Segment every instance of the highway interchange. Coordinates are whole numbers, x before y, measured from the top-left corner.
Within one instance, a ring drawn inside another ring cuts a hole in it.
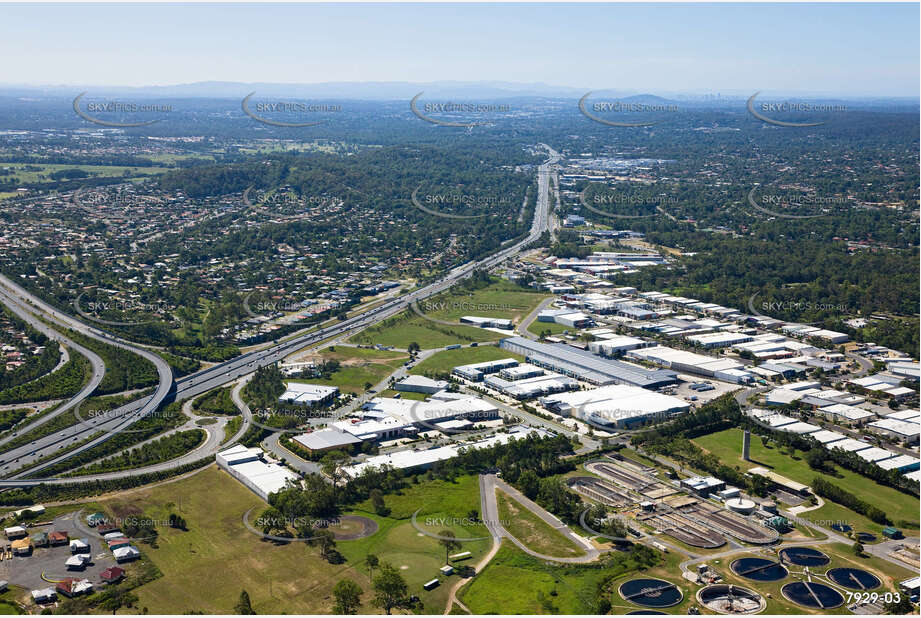
[[[0,300],[33,326],[50,335],[51,329],[42,320],[49,321],[60,327],[72,329],[86,336],[133,352],[153,362],[158,370],[159,382],[153,394],[92,419],[84,415],[82,422],[0,454],[0,487],[24,487],[48,482],[59,484],[101,480],[112,475],[81,476],[77,478],[29,479],[35,473],[104,442],[170,401],[188,399],[241,378],[307,347],[369,327],[403,311],[412,303],[442,292],[479,269],[489,269],[516,255],[545,232],[554,230],[550,210],[550,179],[560,155],[543,143],[550,156],[538,169],[538,195],[531,229],[526,237],[486,258],[456,267],[439,280],[346,320],[243,355],[176,380],[166,362],[151,351],[113,336],[95,326],[91,326],[57,310],[5,277],[0,276]],[[35,422],[30,428],[36,427],[84,401],[102,378],[102,360],[91,351],[85,350],[93,365],[95,384],[91,383],[65,405]],[[56,333],[54,338],[82,353],[85,349]],[[159,470],[179,466],[187,462],[187,457],[159,465]],[[118,476],[142,475],[150,470],[142,468],[120,472]],[[69,444],[79,445],[59,456],[54,454]],[[197,458],[207,456],[202,451]],[[16,471],[30,465],[28,470]]]

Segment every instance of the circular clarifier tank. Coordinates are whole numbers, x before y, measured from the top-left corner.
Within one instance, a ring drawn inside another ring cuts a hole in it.
[[[837,584],[844,587],[857,590],[867,590],[879,587],[881,584],[881,580],[871,573],[862,569],[845,567],[830,569],[826,575],[828,579]]]
[[[757,557],[748,557],[738,559],[732,562],[730,566],[731,570],[736,574],[749,579],[757,581],[776,581],[782,579],[788,575],[787,569],[779,563],[771,560]]]
[[[731,511],[742,514],[748,515],[755,511],[756,506],[755,502],[751,500],[742,498],[734,498],[726,501],[725,506]]]
[[[650,607],[661,608],[673,606],[680,602],[683,597],[682,591],[674,584],[663,580],[648,578],[642,578],[624,582],[618,590],[622,598],[635,604]]]
[[[790,547],[780,551],[783,560],[792,564],[801,566],[814,567],[823,566],[829,563],[830,559],[827,555],[816,549],[805,547]]]
[[[801,606],[820,610],[831,609],[841,606],[844,602],[843,596],[835,589],[827,585],[814,582],[792,582],[784,585],[781,590],[782,594],[789,600]]]
[[[698,591],[696,596],[699,603],[708,609],[721,614],[754,614],[764,610],[766,606],[766,601],[759,593],[743,587],[729,584],[715,584],[703,588]]]

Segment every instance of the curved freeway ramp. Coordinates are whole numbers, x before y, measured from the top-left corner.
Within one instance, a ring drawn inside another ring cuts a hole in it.
[[[529,499],[516,489],[494,475],[490,474],[481,476],[481,491],[485,496],[483,521],[494,538],[507,538],[524,552],[542,560],[560,563],[586,563],[595,561],[600,555],[600,551],[590,546],[589,542],[575,533],[556,517]],[[499,512],[496,494],[496,489],[500,489],[571,541],[578,547],[584,548],[585,552],[583,556],[564,557],[550,556],[532,550],[506,530],[502,524]]]
[[[56,331],[37,318],[15,297],[10,294],[0,285],[0,301],[8,307],[12,312],[25,321],[34,329],[41,332],[49,338],[80,353],[90,361],[92,369],[92,376],[85,386],[68,401],[53,411],[30,423],[24,425],[0,440],[0,448],[21,433],[27,432],[68,411],[89,397],[103,379],[106,369],[103,360],[97,354]],[[7,458],[0,456],[3,460]]]
[[[205,431],[207,435],[206,439],[194,449],[173,459],[155,464],[126,470],[73,477],[54,477],[39,479],[22,479],[0,480],[0,487],[29,487],[42,484],[61,485],[110,480],[165,471],[208,458],[229,447],[242,438],[251,425],[253,416],[249,408],[240,397],[239,392],[248,380],[239,380],[232,392],[232,400],[241,412],[243,420],[241,426],[235,434],[225,441],[223,425],[208,425],[196,427]]]
[[[21,467],[43,458],[41,463],[20,474],[13,475],[12,478],[20,478],[67,459],[77,452],[96,446],[143,417],[155,411],[163,404],[173,387],[173,373],[165,360],[150,351],[107,334],[53,308],[4,276],[0,275],[0,286],[4,299],[15,300],[18,307],[32,315],[30,323],[41,324],[39,317],[43,317],[61,327],[71,329],[83,335],[116,347],[132,352],[153,363],[158,373],[158,385],[155,391],[145,402],[139,401],[120,407],[104,418],[88,419],[64,431],[40,438],[34,442],[4,454],[6,461],[19,460]],[[92,436],[97,436],[81,446],[78,450],[69,452],[57,457],[49,457],[63,446],[63,442],[81,442]]]
[[[516,255],[550,228],[549,179],[553,166],[561,157],[546,145],[550,157],[538,169],[538,197],[531,229],[525,237],[492,255],[458,266],[433,283],[387,302],[380,306],[336,324],[277,343],[265,349],[251,352],[176,380],[174,390],[171,370],[164,360],[148,351],[118,339],[57,310],[35,297],[7,278],[0,275],[0,287],[6,286],[7,292],[34,306],[55,322],[98,340],[133,352],[155,363],[161,378],[157,391],[145,402],[133,402],[117,409],[110,419],[85,423],[22,448],[16,455],[26,459],[20,467],[38,459],[50,456],[66,442],[79,442],[95,436],[84,444],[58,457],[51,458],[25,472],[0,481],[0,487],[30,486],[44,482],[63,483],[81,482],[88,479],[64,479],[26,480],[26,476],[71,457],[75,454],[101,443],[156,409],[170,397],[181,399],[192,397],[228,383],[281,360],[291,354],[322,341],[360,330],[405,310],[409,304],[444,291],[479,269],[491,268]]]

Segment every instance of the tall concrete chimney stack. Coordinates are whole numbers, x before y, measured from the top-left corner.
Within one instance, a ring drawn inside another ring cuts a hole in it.
[[[745,461],[750,461],[750,431],[744,429],[743,433],[742,448],[742,459]]]

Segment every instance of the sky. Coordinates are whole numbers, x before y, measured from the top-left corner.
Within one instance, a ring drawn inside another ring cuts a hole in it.
[[[652,93],[786,91],[858,96],[919,96],[919,4],[821,4],[170,4],[0,4],[0,58],[4,58],[0,84],[134,86],[169,85],[205,81],[300,83],[367,81],[482,81],[533,82],[587,89],[628,89]]]

